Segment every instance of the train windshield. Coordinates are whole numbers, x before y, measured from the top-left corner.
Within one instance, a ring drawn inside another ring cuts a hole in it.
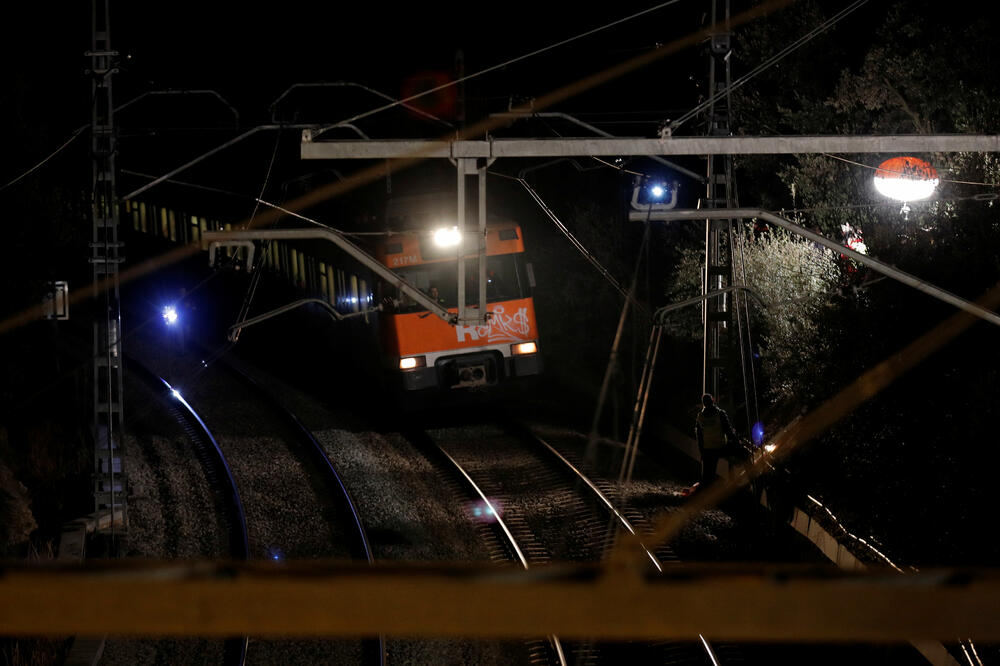
[[[529,296],[528,277],[524,258],[521,254],[487,256],[487,277],[486,296],[489,303],[525,298]],[[454,308],[458,305],[457,262],[441,262],[397,269],[396,273],[445,307]],[[466,261],[465,299],[467,305],[475,305],[478,301],[478,274],[476,260]],[[401,291],[396,296],[400,303],[397,313],[420,312],[423,308]]]

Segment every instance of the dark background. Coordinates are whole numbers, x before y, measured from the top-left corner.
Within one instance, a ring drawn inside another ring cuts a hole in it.
[[[337,122],[382,104],[379,97],[358,89],[309,89],[290,94],[272,114],[271,104],[294,83],[353,81],[398,98],[428,71],[454,77],[458,51],[469,74],[649,7],[636,1],[573,9],[535,1],[473,6],[467,3],[334,5],[291,1],[260,9],[241,3],[113,3],[112,44],[121,54],[114,85],[116,106],[158,89],[212,90],[225,100],[206,94],[150,96],[118,113],[120,194],[197,156],[261,122]],[[905,532],[926,561],[995,562],[996,551],[973,543],[984,514],[974,508],[990,496],[976,471],[995,468],[998,342],[993,330],[982,325],[856,415],[811,456],[819,483],[831,494],[859,495],[854,517],[875,530],[908,515]],[[887,63],[886,74],[912,69],[923,77],[897,84],[937,132],[996,132],[995,117],[955,112],[962,105],[996,97],[996,48],[989,36],[992,20],[976,2],[951,3],[946,13],[935,2],[870,2],[836,28],[745,88],[734,121],[735,131],[756,134],[912,132],[903,113],[889,112],[863,96],[846,111],[836,106],[838,84],[845,72],[859,72],[869,55]],[[85,491],[89,449],[75,409],[65,409],[87,388],[80,367],[73,364],[74,325],[87,355],[86,305],[66,328],[35,325],[4,334],[2,383],[5,433],[0,452],[32,495],[34,512],[50,526],[78,512],[63,490]],[[89,2],[55,7],[37,4],[12,8],[6,22],[13,39],[0,116],[8,132],[0,167],[0,186],[25,172],[90,122]],[[541,286],[536,296],[548,369],[546,376],[568,401],[592,406],[605,366],[622,299],[569,246],[519,187],[495,176],[490,179],[490,206],[521,223]],[[0,192],[5,212],[4,315],[38,303],[46,279],[68,279],[73,287],[89,284],[89,135],[85,132],[32,175]],[[263,133],[178,176],[189,185],[161,185],[146,196],[149,201],[237,222],[254,213],[253,195],[280,202],[360,169],[364,164],[301,162],[297,130]],[[468,82],[464,92],[465,122],[472,123],[703,27],[707,1],[685,1]],[[637,260],[641,226],[625,219],[633,176],[584,157],[533,172],[529,179],[559,216],[623,283]],[[702,47],[692,47],[554,108],[620,136],[655,136],[659,125],[693,107],[706,90],[707,61]],[[919,237],[896,216],[867,227],[875,255],[972,298],[997,281],[996,209],[968,202],[954,230]],[[863,301],[847,303],[827,325],[832,365],[812,377],[818,395],[828,395],[951,313],[886,281]],[[454,187],[454,173],[444,161],[396,173],[306,212],[345,230],[378,230],[385,201],[394,194]],[[811,177],[810,205],[837,203],[834,191],[855,202],[861,189],[840,174],[811,173],[793,157],[738,160],[741,203],[779,209],[797,205],[789,190],[789,168]],[[737,77],[847,3],[801,1],[738,33],[732,73]],[[700,344],[681,338],[668,340],[654,405],[687,433],[700,393]],[[641,297],[653,307],[666,302],[672,271],[681,249],[699,246],[700,228],[657,225],[640,282]],[[647,336],[644,320],[630,319],[623,366],[614,391],[619,418],[602,423],[605,433],[622,436]],[[356,123],[371,138],[444,136],[455,131],[396,108]],[[588,132],[563,121],[534,118],[494,132],[499,136],[586,136]],[[617,163],[631,170],[679,178],[683,205],[694,205],[702,186],[642,159]],[[943,507],[930,530],[911,507],[921,494]],[[770,433],[816,404],[804,398],[777,411]],[[459,127],[464,106],[428,99],[445,120]],[[491,169],[511,175],[538,163],[508,159]],[[702,134],[704,118],[685,125],[681,134]],[[700,173],[703,159],[677,160]],[[907,54],[897,69],[889,67],[893,54]],[[987,163],[977,180],[993,178]],[[892,507],[873,515],[865,506]]]

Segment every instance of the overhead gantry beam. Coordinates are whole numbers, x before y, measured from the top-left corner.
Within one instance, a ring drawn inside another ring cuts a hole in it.
[[[497,139],[485,140],[368,140],[312,141],[312,130],[303,130],[300,157],[307,159],[479,158],[603,156],[784,154],[834,153],[980,152],[1000,152],[1000,135],[901,135],[845,136],[706,137],[626,138]]]

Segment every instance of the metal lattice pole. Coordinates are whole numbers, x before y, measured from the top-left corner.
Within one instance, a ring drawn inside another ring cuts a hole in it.
[[[730,337],[733,330],[733,308],[728,292],[704,301],[703,312],[703,392],[712,393],[723,405],[733,405],[734,362]],[[731,82],[730,65],[731,51],[731,36],[729,30],[729,0],[711,0],[711,25],[721,22],[725,29],[711,35],[709,46],[709,97],[715,100],[708,108],[708,136],[727,136],[731,135],[729,89]],[[703,294],[720,291],[733,284],[731,245],[731,220],[707,219],[705,225],[705,263],[703,273]],[[707,162],[707,178],[705,208],[729,208],[733,206],[732,157],[728,155],[709,155]]]
[[[85,54],[90,60],[90,75],[92,79],[92,97],[91,144],[93,167],[92,196],[92,233],[89,258],[93,271],[95,311],[93,329],[93,438],[94,444],[93,493],[96,513],[110,515],[112,520],[108,521],[113,548],[126,527],[126,478],[122,455],[123,429],[123,393],[120,302],[118,265],[123,259],[118,233],[118,202],[115,189],[115,166],[116,140],[113,116],[112,77],[117,71],[114,65],[117,54],[110,46],[109,0],[92,0],[92,49]]]

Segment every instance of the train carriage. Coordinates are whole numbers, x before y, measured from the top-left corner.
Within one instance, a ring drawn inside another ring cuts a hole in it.
[[[407,391],[465,389],[495,385],[510,379],[539,374],[542,369],[538,330],[531,290],[534,282],[530,265],[525,258],[525,249],[520,227],[516,223],[506,222],[489,225],[486,232],[486,305],[489,320],[482,326],[450,325],[390,286],[383,285],[383,303],[392,304],[380,316],[380,333],[386,369],[397,387]],[[391,236],[378,245],[375,255],[383,264],[453,313],[458,313],[458,286],[457,277],[458,235],[456,230],[440,230],[430,233],[407,233]],[[471,312],[478,306],[479,290],[475,249],[466,246],[465,301]]]

